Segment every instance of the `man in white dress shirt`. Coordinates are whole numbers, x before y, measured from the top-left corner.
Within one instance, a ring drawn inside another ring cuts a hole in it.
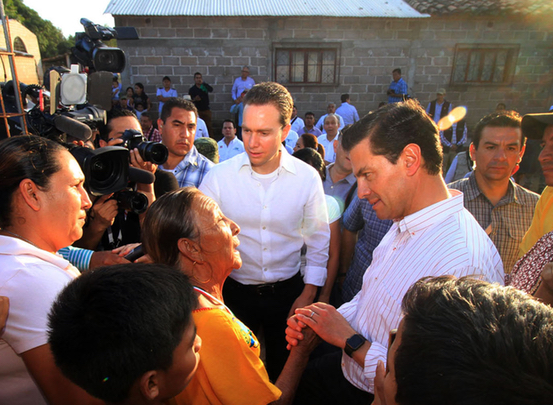
[[[339,120],[339,130],[341,130],[344,128],[345,124],[343,119],[344,118],[337,114],[336,113],[336,104],[331,102],[332,103],[328,103],[327,108],[327,114],[324,115],[320,117],[320,118],[315,126],[324,133],[325,133],[324,126],[324,121],[328,114],[336,114],[338,118]]]
[[[286,319],[297,309],[312,303],[319,287],[325,284],[330,234],[326,203],[321,179],[315,169],[287,153],[282,144],[290,130],[290,120],[292,109],[292,99],[290,93],[280,84],[267,82],[254,86],[244,98],[243,127],[242,135],[246,153],[215,166],[201,184],[200,190],[217,202],[225,215],[237,223],[241,228],[239,249],[243,263],[242,268],[233,271],[223,287],[225,302],[237,317],[256,333],[263,326],[266,349],[266,365],[270,377],[276,380],[287,358],[285,335]],[[304,243],[307,248],[306,252],[307,264],[303,276],[300,272],[300,253]]]
[[[231,158],[245,151],[244,147],[243,142],[239,140],[236,136],[236,128],[233,121],[228,119],[223,122],[223,126],[222,130],[223,138],[218,142],[219,154],[219,162],[222,162]]]
[[[349,155],[358,184],[358,196],[369,201],[379,219],[393,219],[394,223],[373,253],[373,261],[365,273],[361,290],[353,299],[338,309],[322,303],[316,303],[296,311],[296,315],[288,320],[287,339],[292,346],[302,337],[302,327],[309,326],[324,340],[342,350],[321,357],[307,368],[295,400],[301,404],[368,403],[374,390],[375,369],[379,361],[386,361],[388,333],[398,326],[402,315],[400,305],[403,295],[414,282],[423,277],[451,274],[456,276],[477,275],[488,281],[503,283],[503,269],[500,257],[494,245],[473,217],[463,206],[462,193],[447,188],[441,176],[442,157],[437,126],[414,100],[399,104],[390,104],[364,117],[345,132],[342,138],[342,146]]]
[[[250,89],[255,85],[255,81],[250,77],[249,78],[250,71],[248,66],[244,66],[241,72],[241,76],[235,79],[232,89],[232,95],[233,101],[240,97],[243,91],[246,90],[246,91]]]
[[[324,121],[324,126],[325,132],[318,137],[318,143],[324,147],[325,153],[324,160],[327,165],[331,163],[335,162],[336,156],[334,148],[334,142],[337,138],[339,133],[339,122],[337,114],[327,114],[327,115]]]
[[[299,133],[305,125],[305,124],[302,118],[300,118],[297,114],[297,109],[295,105],[294,104],[290,123],[291,125],[291,130],[295,131],[299,135],[303,133]]]
[[[345,125],[351,125],[359,120],[359,116],[357,111],[355,107],[350,104],[350,98],[349,94],[341,94],[341,106],[337,108],[336,113],[342,117],[344,121]]]

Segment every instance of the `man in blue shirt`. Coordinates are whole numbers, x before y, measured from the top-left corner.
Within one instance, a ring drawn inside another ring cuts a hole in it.
[[[392,103],[404,101],[408,96],[408,87],[406,82],[402,79],[401,74],[401,69],[397,68],[392,71],[393,80],[391,83],[387,92],[388,98],[388,103]]]

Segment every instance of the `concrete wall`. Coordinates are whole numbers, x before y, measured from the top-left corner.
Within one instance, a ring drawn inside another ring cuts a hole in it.
[[[29,55],[25,56],[19,55],[15,57],[18,77],[19,81],[28,84],[38,84],[42,82],[41,56],[36,35],[29,30],[16,20],[9,20],[9,28],[11,36],[12,48],[16,37],[20,37],[24,44]],[[0,66],[0,81],[6,81],[11,80],[11,71],[9,67],[8,56],[1,56],[3,62]],[[0,23],[0,48],[6,49],[6,43],[2,25]]]
[[[133,17],[115,16],[116,26],[135,26],[141,39],[137,41],[119,41],[119,45],[127,54],[128,66],[123,75],[123,86],[141,81],[145,86],[147,94],[154,97],[164,75],[170,75],[179,94],[187,94],[189,87],[193,85],[193,74],[197,71],[202,73],[205,81],[215,88],[210,96],[215,128],[230,115],[229,110],[233,102],[230,94],[234,79],[239,76],[242,65],[250,65],[251,75],[257,82],[274,79],[273,46],[280,44],[305,44],[331,43],[340,45],[339,76],[336,85],[306,86],[289,86],[301,116],[309,109],[319,116],[325,112],[327,102],[332,101],[339,105],[340,94],[349,93],[353,103],[362,115],[377,107],[379,102],[388,100],[385,94],[391,80],[391,71],[397,67],[401,68],[411,94],[425,105],[434,98],[437,88],[445,87],[448,92],[447,99],[457,105],[466,105],[469,112],[467,120],[470,127],[485,114],[492,111],[498,102],[505,102],[508,108],[516,109],[522,113],[548,110],[553,101],[553,30],[546,21],[532,21],[519,18],[436,18],[409,20],[387,19],[335,18]],[[513,83],[507,86],[490,85],[450,86],[450,79],[456,43],[518,44],[520,48]]]

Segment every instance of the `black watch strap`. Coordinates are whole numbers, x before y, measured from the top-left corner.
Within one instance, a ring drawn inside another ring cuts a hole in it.
[[[359,334],[356,334],[347,339],[346,344],[344,350],[346,354],[350,357],[352,357],[353,353],[361,347],[366,341],[366,340],[363,336]]]

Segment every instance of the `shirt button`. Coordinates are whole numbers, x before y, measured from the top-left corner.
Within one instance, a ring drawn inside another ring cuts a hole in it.
[[[264,226],[261,228],[264,230],[266,230],[266,227]]]
[[[267,251],[267,248],[263,248],[264,251]]]
[[[267,206],[262,207],[265,209],[267,209]]]
[[[267,271],[267,268],[263,268],[263,271]]]

